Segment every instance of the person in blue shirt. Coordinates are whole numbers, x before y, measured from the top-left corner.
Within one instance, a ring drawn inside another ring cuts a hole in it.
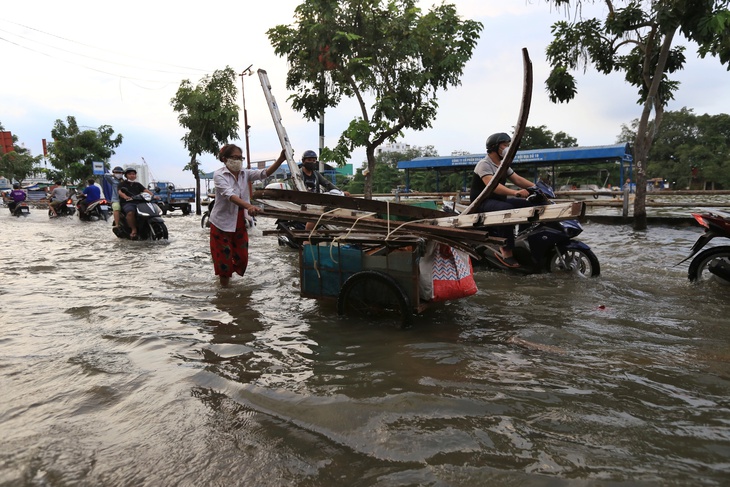
[[[87,180],[87,186],[82,192],[85,197],[80,200],[77,205],[80,212],[84,212],[85,213],[89,205],[101,199],[101,189],[95,184],[95,180],[91,178]]]

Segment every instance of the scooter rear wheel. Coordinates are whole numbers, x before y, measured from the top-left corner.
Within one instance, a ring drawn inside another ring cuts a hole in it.
[[[553,273],[576,273],[585,277],[596,277],[600,275],[600,265],[598,260],[594,253],[588,249],[569,248],[561,257],[558,253],[554,253],[550,258],[548,264],[548,270]]]
[[[712,273],[709,268],[712,265],[724,264],[726,266],[730,265],[730,246],[722,246],[707,249],[699,253],[692,261],[688,270],[688,277],[691,282],[704,282],[711,281],[730,286],[730,282]]]

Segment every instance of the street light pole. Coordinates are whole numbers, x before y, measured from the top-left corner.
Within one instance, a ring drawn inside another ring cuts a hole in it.
[[[241,92],[242,91],[243,108],[244,116],[244,125],[246,153],[247,167],[249,169],[251,168],[250,163],[249,131],[249,127],[248,123],[246,105],[244,87],[244,76],[248,75],[248,76],[252,75],[252,63],[240,74],[241,78],[242,86]]]

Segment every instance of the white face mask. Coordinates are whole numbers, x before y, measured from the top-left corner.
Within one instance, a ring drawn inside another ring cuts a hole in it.
[[[225,163],[226,166],[230,171],[235,172],[240,172],[242,168],[243,159],[236,159],[228,158]]]
[[[509,145],[505,147],[499,152],[501,158],[505,158],[504,157],[507,153],[509,149]]]
[[[113,176],[117,179],[122,179],[123,175],[124,174],[118,173],[114,173]]]

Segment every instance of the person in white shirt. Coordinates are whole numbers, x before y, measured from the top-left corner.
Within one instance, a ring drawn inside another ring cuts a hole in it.
[[[265,179],[273,174],[287,158],[284,149],[274,164],[265,169],[243,169],[243,158],[241,148],[233,144],[226,144],[220,150],[218,159],[226,165],[214,172],[215,195],[215,204],[210,216],[210,245],[215,273],[219,278],[222,287],[227,287],[234,272],[243,276],[248,265],[248,235],[246,227],[246,213],[253,217],[264,210],[250,203],[249,182]]]

